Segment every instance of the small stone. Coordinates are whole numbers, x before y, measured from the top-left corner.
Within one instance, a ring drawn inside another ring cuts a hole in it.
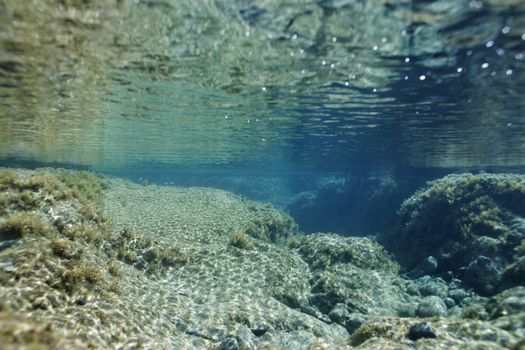
[[[12,262],[10,261],[6,262],[0,262],[0,269],[2,269],[6,272],[9,273],[14,272],[16,269]]]
[[[453,289],[449,291],[449,294],[448,294],[450,298],[454,299],[455,303],[458,304],[469,295],[468,294],[464,289]]]
[[[447,297],[443,299],[444,302],[448,309],[449,309],[455,306],[455,300],[449,297]]]
[[[444,298],[448,296],[448,287],[446,283],[443,279],[439,278],[430,278],[429,276],[425,276],[415,281],[418,283],[420,293],[424,296],[428,296],[432,295],[437,296],[441,298]]]
[[[432,256],[428,256],[421,264],[420,266],[424,273],[429,274],[433,273],[437,268],[438,267],[438,263],[436,258]]]
[[[269,326],[256,324],[255,326],[251,328],[251,332],[257,337],[261,337],[262,336],[268,331],[268,327]]]
[[[451,280],[448,286],[449,286],[449,289],[457,289],[461,288],[462,282],[460,279],[456,278],[455,278]]]
[[[13,246],[22,244],[22,240],[20,239],[16,239],[6,240],[0,239],[0,251],[4,250]]]
[[[87,301],[87,300],[84,296],[80,296],[76,299],[75,303],[80,306],[82,306],[86,305]]]
[[[463,310],[460,306],[456,305],[449,309],[448,312],[447,317],[452,318],[461,318],[463,315]]]
[[[348,319],[345,324],[347,331],[351,334],[361,326],[366,320],[365,316],[361,314],[355,313],[351,313],[353,314],[350,314]]]
[[[237,341],[235,338],[229,337],[220,342],[219,347],[218,345],[217,350],[238,350],[240,349]]]
[[[416,283],[410,280],[408,280],[406,284],[406,292],[411,295],[416,296],[420,296],[419,288],[418,287]]]
[[[425,317],[446,316],[447,314],[447,307],[442,299],[436,296],[428,296],[423,299],[419,304],[416,312],[417,316],[421,317]]]
[[[429,323],[425,322],[420,322],[411,326],[411,327],[408,334],[409,339],[415,341],[422,338],[435,338],[438,336],[437,335]]]
[[[333,322],[337,322],[338,323],[344,322],[349,317],[349,313],[345,305],[340,303],[338,303],[329,313],[328,315]]]

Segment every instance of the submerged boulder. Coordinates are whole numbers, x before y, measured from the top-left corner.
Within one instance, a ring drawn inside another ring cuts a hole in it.
[[[417,305],[418,297],[410,295],[407,291],[407,281],[398,276],[398,266],[378,243],[368,238],[360,237],[344,237],[334,234],[319,233],[301,237],[296,237],[290,243],[290,247],[298,252],[302,259],[307,262],[312,275],[310,279],[311,287],[309,299],[310,306],[327,316],[333,321],[345,326],[349,332],[353,332],[367,319],[373,316],[385,315],[394,316],[414,316]]]
[[[427,256],[434,256],[439,263],[436,273],[451,271],[462,278],[479,293],[489,295],[497,292],[502,276],[505,276],[505,289],[514,285],[523,284],[522,271],[519,267],[520,245],[525,236],[524,224],[525,210],[525,176],[509,174],[463,174],[447,176],[441,179],[430,182],[427,187],[419,191],[403,203],[399,212],[401,222],[396,233],[384,236],[387,246],[392,249],[403,266],[412,270]]]

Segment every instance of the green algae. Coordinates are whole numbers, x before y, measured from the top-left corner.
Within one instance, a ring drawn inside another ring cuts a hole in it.
[[[484,174],[476,175],[468,174],[450,175],[432,182],[404,202],[399,211],[401,222],[397,231],[391,235],[387,235],[385,240],[389,247],[393,249],[402,264],[411,269],[426,257],[432,255],[439,260],[439,271],[455,270],[468,265],[478,254],[503,261],[503,270],[515,260],[515,247],[520,244],[516,239],[516,235],[514,222],[522,220],[525,215],[525,179],[524,175],[506,174]]]
[[[248,236],[244,231],[238,230],[233,232],[230,236],[228,244],[231,246],[236,247],[240,249],[249,250],[253,248],[253,244]]]

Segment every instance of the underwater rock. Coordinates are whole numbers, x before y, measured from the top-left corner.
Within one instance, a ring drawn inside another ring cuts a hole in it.
[[[458,289],[451,289],[448,294],[450,298],[452,298],[457,304],[461,303],[462,300],[468,296],[468,292],[463,289]]]
[[[415,280],[421,295],[426,296],[434,295],[445,299],[448,295],[449,290],[447,285],[445,281],[437,276],[433,278],[429,276],[425,276]]]
[[[495,292],[497,287],[498,287],[501,275],[492,259],[480,255],[470,262],[465,272],[464,277],[465,282],[471,286],[482,295],[489,295]]]
[[[525,314],[525,287],[520,286],[508,289],[490,298],[486,306],[487,311],[493,319],[498,317],[521,314]]]
[[[1,251],[8,248],[13,246],[16,245],[22,244],[22,240],[13,239],[11,240],[4,240],[0,241],[0,251]]]
[[[289,246],[298,252],[304,260],[308,263],[312,276],[310,280],[311,288],[309,299],[309,303],[317,308],[320,312],[329,316],[331,320],[344,326],[351,333],[368,318],[379,315],[406,316],[414,315],[418,298],[408,293],[405,286],[411,282],[399,277],[397,264],[390,259],[388,255],[381,246],[372,240],[360,237],[344,237],[334,234],[317,233],[305,236],[298,236],[290,240]],[[370,298],[370,290],[374,290],[374,297]]]
[[[492,350],[509,349],[521,349],[523,342],[522,334],[503,328],[498,325],[488,321],[436,318],[418,322],[408,318],[392,318],[382,317],[367,320],[350,338],[350,343],[357,349],[411,349],[415,348],[428,349],[488,349]],[[410,329],[414,327],[426,328],[416,324],[426,323],[431,330],[428,337],[419,337],[414,344],[410,337]],[[436,338],[429,335],[435,334]]]
[[[0,269],[8,273],[14,272],[16,269],[16,267],[14,266],[12,261],[8,261],[6,262],[0,262]]]
[[[447,307],[441,298],[434,296],[430,296],[423,298],[419,304],[416,312],[417,316],[421,317],[425,317],[446,316],[447,314]]]
[[[411,340],[415,341],[422,338],[435,338],[438,336],[437,335],[429,323],[425,322],[420,322],[411,326],[409,330],[408,337]]]
[[[417,266],[411,271],[406,274],[411,278],[417,278],[434,273],[437,269],[438,265],[437,259],[436,258],[432,256],[428,256]]]
[[[500,287],[497,283],[499,279],[497,271],[505,271],[519,259],[518,247],[521,241],[515,238],[518,227],[525,216],[525,176],[510,174],[484,174],[476,175],[468,174],[450,175],[432,182],[402,203],[399,213],[401,222],[396,233],[383,235],[383,241],[396,255],[403,266],[410,270],[415,268],[426,256],[434,256],[439,262],[436,274],[451,271],[456,275],[461,275],[464,267],[470,266],[470,272],[465,276],[476,292],[492,295],[501,289],[524,283],[516,279],[509,278],[509,283]],[[478,259],[479,255],[491,259],[492,263],[483,263],[484,259]],[[488,279],[485,284],[482,279]]]

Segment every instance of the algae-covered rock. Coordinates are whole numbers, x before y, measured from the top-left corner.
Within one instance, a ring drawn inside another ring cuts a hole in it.
[[[432,295],[424,298],[419,304],[416,312],[417,316],[421,317],[425,317],[446,316],[447,314],[447,307],[441,298]]]
[[[524,283],[513,276],[521,275],[516,265],[520,257],[519,246],[525,235],[522,229],[525,212],[525,176],[509,174],[462,174],[448,176],[434,181],[404,202],[399,212],[401,223],[396,233],[386,237],[386,241],[396,254],[402,264],[409,269],[414,267],[427,256],[435,256],[438,262],[437,273],[450,270],[460,275],[466,270],[465,280],[480,293],[491,294],[497,292],[502,276],[507,275],[505,288]]]
[[[485,306],[477,304],[481,308],[486,308],[490,316],[484,320],[464,318],[429,318],[422,322],[432,329],[433,336],[413,338],[413,328],[423,323],[419,320],[407,318],[394,318],[380,317],[367,320],[351,337],[351,343],[358,349],[396,349],[411,348],[415,345],[419,349],[522,349],[525,344],[524,332],[525,326],[525,310],[523,301],[525,291],[524,287],[516,287],[507,290],[491,298]],[[416,344],[407,341],[412,339]]]
[[[417,302],[417,298],[408,294],[405,280],[401,279],[397,273],[398,267],[379,244],[368,238],[356,237],[343,237],[333,234],[314,234],[295,238],[289,242],[291,247],[296,250],[308,264],[312,273],[311,282],[312,288],[309,298],[310,304],[323,314],[328,315],[334,321],[345,326],[349,332],[353,332],[364,320],[370,317],[379,315],[406,316],[414,315]]]
[[[374,318],[364,323],[351,337],[351,343],[358,349],[413,349],[414,345],[418,349],[459,349],[518,349],[523,345],[521,337],[498,327],[486,321],[466,320],[456,320],[441,318],[429,319],[425,322],[432,330],[436,337],[421,337],[414,342],[410,340],[411,330],[421,321],[407,318]]]

